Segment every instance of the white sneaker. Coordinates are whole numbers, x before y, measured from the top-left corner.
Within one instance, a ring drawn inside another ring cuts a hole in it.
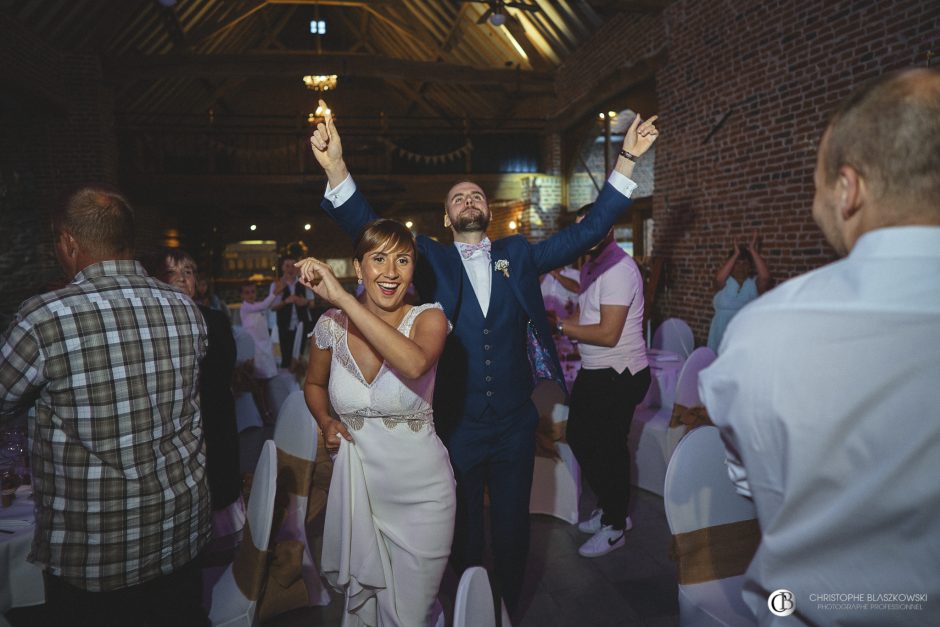
[[[601,509],[594,509],[589,518],[579,523],[578,524],[578,530],[584,533],[588,533],[593,534],[598,532],[601,528],[601,518],[603,513]]]
[[[601,523],[603,511],[602,509],[596,509],[592,511],[590,518],[578,523],[578,528],[581,532],[593,534],[597,533],[602,527]],[[625,520],[625,531],[628,531],[632,529],[632,520],[628,515]]]
[[[625,534],[632,526],[631,522],[628,517],[626,527],[621,530],[615,530],[609,525],[604,526],[579,548],[579,554],[584,557],[596,557],[604,555],[625,545]]]

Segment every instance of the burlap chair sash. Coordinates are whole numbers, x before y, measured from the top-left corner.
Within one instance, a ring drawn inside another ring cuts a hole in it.
[[[669,424],[670,429],[681,426],[686,426],[688,430],[701,426],[714,426],[707,412],[707,410],[704,406],[688,407],[674,402],[672,413]]]
[[[250,527],[247,521],[244,527],[243,538],[233,563],[233,574],[236,585],[245,597],[250,600],[258,600],[262,595],[267,572],[268,556],[268,551],[257,548],[252,540]]]
[[[237,395],[252,391],[255,387],[254,374],[254,366],[253,359],[249,359],[239,363],[233,371],[232,384],[232,390]]]
[[[302,561],[304,546],[302,542],[294,540],[286,540],[277,543],[270,553],[270,560],[262,597],[258,605],[258,614],[261,622],[283,613],[309,604],[309,594],[302,576]]]
[[[751,519],[700,529],[695,531],[673,535],[670,557],[677,561],[678,583],[683,585],[727,578],[743,574],[747,569],[758,547],[761,536],[757,520]]]
[[[293,495],[300,496],[307,496],[309,492],[314,470],[314,461],[295,456],[278,448],[277,453],[278,475],[278,487]]]

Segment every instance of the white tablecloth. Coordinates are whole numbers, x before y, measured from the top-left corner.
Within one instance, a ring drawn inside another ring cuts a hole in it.
[[[31,546],[35,525],[30,486],[22,486],[17,490],[16,497],[10,507],[0,508],[0,530],[12,531],[13,533],[0,532],[0,614],[14,607],[38,605],[45,602],[43,579],[41,568],[26,561]]]

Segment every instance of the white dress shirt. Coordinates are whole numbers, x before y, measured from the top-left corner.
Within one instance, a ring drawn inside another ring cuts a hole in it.
[[[940,625],[940,284],[940,227],[898,227],[875,230],[861,237],[847,258],[786,282],[745,307],[729,324],[717,360],[700,374],[700,394],[714,423],[721,429],[732,469],[740,484],[745,478],[757,509],[763,539],[746,575],[744,598],[763,624],[779,620],[780,624]],[[795,593],[796,614],[777,620],[766,607],[769,592],[782,588]],[[888,608],[894,594],[907,595],[904,608]]]
[[[492,272],[489,256],[481,251],[477,251],[468,259],[462,259],[472,286],[484,315],[488,312],[491,288]],[[345,179],[333,189],[327,181],[325,196],[335,207],[339,207],[351,198],[356,189],[355,183],[350,174]],[[620,193],[629,198],[638,185],[633,180],[614,170],[607,181]]]

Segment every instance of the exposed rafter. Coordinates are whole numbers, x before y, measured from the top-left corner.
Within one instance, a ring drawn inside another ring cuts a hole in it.
[[[134,59],[114,61],[105,64],[107,74],[120,77],[131,75],[137,78],[193,77],[210,77],[295,76],[299,78],[306,74],[337,74],[350,76],[418,80],[434,83],[474,85],[488,84],[518,86],[529,91],[551,92],[554,88],[553,75],[548,72],[525,71],[518,69],[485,69],[439,62],[429,62],[370,55],[350,54],[317,54],[283,51],[268,51],[242,54],[195,55],[155,55]]]

